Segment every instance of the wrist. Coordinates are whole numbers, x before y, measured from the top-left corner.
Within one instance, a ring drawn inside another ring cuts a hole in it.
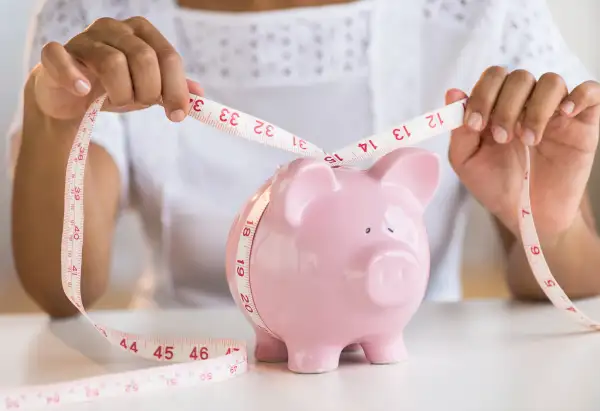
[[[570,224],[566,228],[556,231],[549,230],[543,231],[536,228],[539,244],[544,253],[554,253],[554,250],[564,249],[567,245],[587,240],[595,236],[585,221],[581,209],[579,209]],[[521,249],[524,245],[522,241],[521,233],[517,230],[515,236],[516,240],[513,248]],[[535,214],[534,221],[535,223]]]
[[[25,84],[23,99],[23,141],[25,142],[29,139],[52,138],[54,136],[60,136],[63,141],[65,134],[74,138],[81,122],[81,118],[67,119],[57,119],[46,113],[40,106],[37,100],[35,87],[36,77],[38,72],[34,69],[29,76]],[[72,142],[71,138],[68,142]]]

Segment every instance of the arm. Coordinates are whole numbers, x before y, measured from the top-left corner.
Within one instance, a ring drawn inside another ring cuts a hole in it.
[[[570,49],[562,36],[544,0],[510,0],[503,40],[507,58],[511,63],[511,69],[526,69],[539,78],[543,73],[554,72],[562,76],[567,83],[568,90],[572,90],[578,85],[594,77]],[[552,274],[570,298],[583,298],[600,293],[600,276],[596,267],[600,265],[600,241],[598,237],[588,195],[584,193],[579,214],[570,230],[552,243],[542,243],[542,250]],[[507,283],[512,294],[518,299],[531,300],[547,299],[531,272],[520,238],[516,237],[496,219],[496,224],[499,230],[507,257]]]
[[[23,126],[21,133],[21,145],[14,172],[12,215],[12,248],[17,274],[25,290],[42,309],[54,317],[70,316],[78,312],[64,294],[60,278],[60,251],[63,217],[64,190],[66,162],[79,122],[62,122],[46,117],[38,108],[32,95],[32,88],[35,77],[35,71],[27,82],[24,95]],[[90,146],[85,178],[85,233],[82,270],[85,274],[82,283],[82,295],[85,305],[93,304],[105,291],[108,280],[111,245],[119,203],[120,179],[117,167],[111,156],[101,147],[93,143]]]
[[[43,46],[50,40],[65,42],[86,28],[89,22],[82,4],[78,0],[67,1],[46,0],[35,13],[25,55],[29,58],[26,65],[27,79],[12,129],[8,135],[11,151],[9,172],[12,176],[11,238],[13,258],[17,275],[26,293],[46,312],[55,317],[69,316],[78,313],[62,290],[60,267],[60,246],[62,230],[66,161],[80,120],[59,121],[46,116],[40,109],[33,94],[33,86],[40,69],[39,64]],[[103,293],[108,283],[111,243],[118,211],[127,199],[125,190],[128,185],[124,129],[114,114],[101,112],[89,148],[85,179],[85,228],[82,269],[85,273],[82,284],[82,294],[85,305],[93,304]]]
[[[542,245],[542,250],[552,274],[568,296],[573,299],[589,297],[600,294],[600,276],[597,268],[600,264],[600,239],[597,234],[589,197],[586,193],[582,201],[579,216],[571,228],[556,241]],[[521,239],[514,236],[496,217],[495,222],[498,228],[507,257],[508,264],[506,273],[508,287],[514,297],[520,300],[546,300],[547,298],[533,276],[526,257]]]

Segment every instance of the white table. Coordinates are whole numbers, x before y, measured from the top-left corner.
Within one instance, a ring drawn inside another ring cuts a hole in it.
[[[397,365],[370,365],[355,355],[343,360],[338,371],[317,375],[299,375],[288,372],[283,364],[256,364],[252,358],[250,371],[236,378],[191,389],[172,389],[147,396],[137,395],[65,407],[60,410],[163,410],[167,408],[175,410],[285,411],[333,410],[338,411],[371,410],[416,410],[505,411],[542,410],[579,411],[600,409],[600,333],[587,332],[549,304],[523,306],[501,301],[475,301],[456,304],[424,304],[406,331],[406,343],[411,359]],[[0,317],[1,352],[0,385],[43,384],[142,367],[145,363],[109,346],[84,319],[53,323],[38,315]],[[136,312],[98,312],[93,315],[108,325],[132,332],[161,333],[253,339],[250,327],[237,310]],[[593,317],[600,318],[600,300],[588,300],[578,305]]]

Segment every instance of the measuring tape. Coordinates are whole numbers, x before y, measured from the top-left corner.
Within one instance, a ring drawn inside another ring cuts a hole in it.
[[[90,140],[97,117],[106,99],[106,95],[94,101],[85,114],[72,146],[66,172],[63,232],[61,247],[61,273],[63,289],[70,301],[101,335],[116,347],[137,356],[172,364],[161,367],[103,376],[50,385],[28,387],[0,392],[0,410],[19,409],[50,406],[142,392],[154,392],[162,388],[190,386],[229,379],[248,370],[248,354],[245,341],[225,339],[168,339],[127,333],[98,324],[92,320],[83,307],[80,288],[84,231],[84,173]],[[297,154],[323,160],[334,167],[347,165],[385,154],[397,148],[414,145],[429,138],[455,129],[463,125],[466,99],[451,104],[331,153],[327,153],[313,144],[268,122],[205,98],[190,94],[188,115],[203,123],[230,134]],[[520,232],[527,257],[537,282],[553,304],[568,313],[578,322],[592,329],[599,329],[600,325],[583,314],[576,308],[555,280],[547,265],[540,246],[530,206],[529,186],[530,160],[528,147],[524,146],[526,161],[520,205],[518,211]],[[239,235],[236,259],[238,305],[255,324],[271,334],[267,326],[262,320],[252,297],[249,262],[254,234],[261,217],[269,202],[270,189],[266,189],[255,202]]]

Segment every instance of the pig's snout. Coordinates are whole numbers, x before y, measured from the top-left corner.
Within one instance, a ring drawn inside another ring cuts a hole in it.
[[[390,307],[402,304],[411,293],[411,289],[414,285],[416,277],[420,275],[420,269],[417,259],[411,253],[404,251],[395,251],[384,251],[374,254],[370,259],[368,263],[366,276],[367,284],[367,292],[371,300],[376,304],[383,307]]]

